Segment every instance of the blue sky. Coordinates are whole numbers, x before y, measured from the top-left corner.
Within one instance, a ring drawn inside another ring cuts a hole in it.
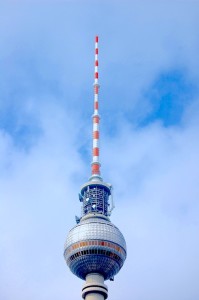
[[[63,259],[63,246],[67,233],[75,223],[75,216],[81,212],[78,197],[79,188],[90,177],[93,96],[94,36],[99,35],[99,51],[101,135],[101,158],[103,179],[114,186],[115,209],[111,219],[122,231],[127,241],[128,255],[125,265],[113,282],[108,282],[110,299],[120,300],[123,296],[137,300],[195,300],[199,298],[198,278],[199,274],[199,201],[199,162],[198,158],[199,148],[198,132],[199,128],[199,1],[185,0],[163,1],[63,1],[10,1],[0,1],[0,212],[0,298],[5,300],[62,299],[81,299],[81,287],[83,282],[71,274]]]

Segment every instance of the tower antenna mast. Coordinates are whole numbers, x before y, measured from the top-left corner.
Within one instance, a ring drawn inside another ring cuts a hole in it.
[[[92,157],[92,161],[91,165],[92,173],[90,180],[98,179],[99,180],[103,180],[100,176],[100,167],[101,165],[99,159],[100,152],[99,141],[100,134],[99,127],[100,120],[99,111],[99,103],[98,99],[99,91],[100,86],[98,82],[99,77],[98,68],[99,64],[98,57],[98,51],[99,53],[98,46],[98,36],[96,36],[95,39],[95,58],[94,77],[94,112],[92,117],[93,119],[93,146]]]

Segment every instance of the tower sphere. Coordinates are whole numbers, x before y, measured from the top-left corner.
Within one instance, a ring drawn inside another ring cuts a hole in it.
[[[110,219],[101,214],[91,213],[81,219],[81,222],[71,229],[66,239],[64,255],[66,262],[70,269],[74,274],[82,279],[85,279],[87,274],[96,273],[102,274],[105,280],[112,278],[119,272],[126,258],[126,243],[122,234],[118,228],[110,222]]]

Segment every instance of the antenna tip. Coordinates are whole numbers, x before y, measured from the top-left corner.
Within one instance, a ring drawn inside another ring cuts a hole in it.
[[[95,42],[98,43],[98,36],[95,37]]]

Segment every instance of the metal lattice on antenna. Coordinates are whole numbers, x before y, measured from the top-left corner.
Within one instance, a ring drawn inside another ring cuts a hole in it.
[[[92,174],[91,179],[95,179],[96,178],[102,180],[100,176],[100,167],[101,165],[99,161],[100,148],[99,147],[99,134],[100,136],[99,127],[100,118],[99,113],[99,104],[98,100],[99,88],[100,87],[98,81],[99,76],[98,73],[98,64],[99,66],[98,59],[98,51],[99,53],[98,46],[98,36],[96,36],[95,39],[95,59],[94,78],[94,105],[93,124],[93,144],[92,161],[91,166],[92,170]]]

